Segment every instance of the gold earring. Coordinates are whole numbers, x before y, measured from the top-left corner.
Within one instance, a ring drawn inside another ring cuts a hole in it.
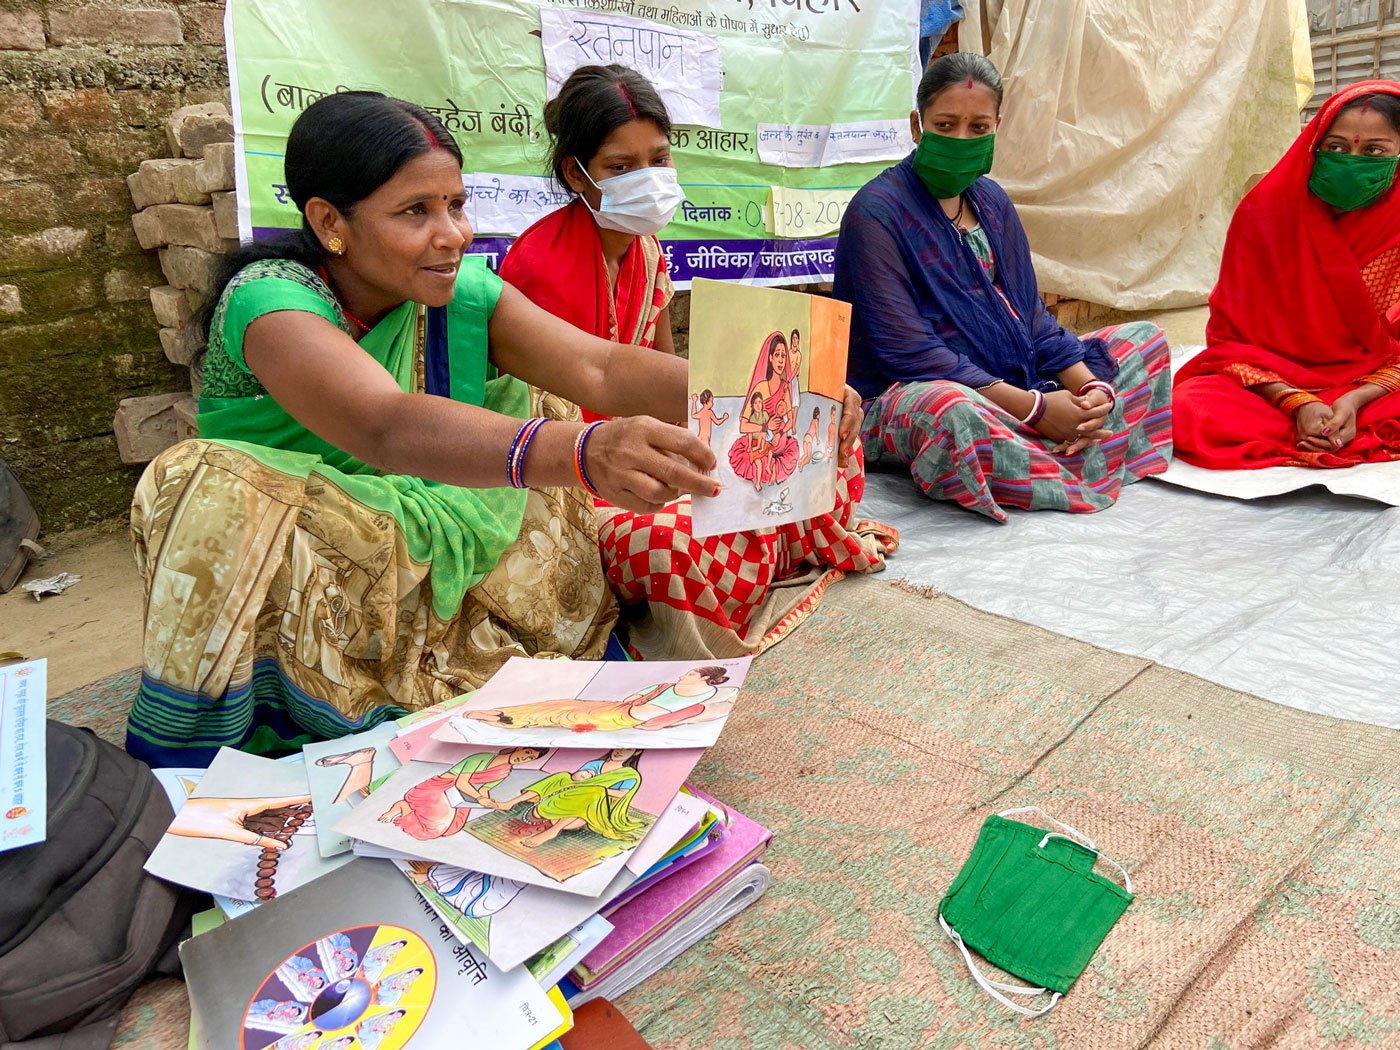
[[[326,247],[329,252],[338,256],[345,254],[345,246],[343,240],[337,236],[332,236],[327,242]]]

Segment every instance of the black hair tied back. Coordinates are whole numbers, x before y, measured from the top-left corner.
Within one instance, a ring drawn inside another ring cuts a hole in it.
[[[271,259],[289,259],[314,269],[324,262],[326,252],[304,217],[306,203],[320,197],[348,217],[356,205],[393,178],[408,161],[438,148],[445,150],[461,165],[463,158],[457,142],[437,117],[418,105],[371,91],[347,91],[327,95],[308,106],[296,120],[288,136],[284,165],[286,187],[303,218],[300,229],[272,238],[243,244],[239,249],[225,257],[208,296],[196,319],[199,331],[206,336],[215,306],[231,278],[250,263]]]
[[[654,122],[663,135],[670,136],[672,125],[665,104],[652,84],[642,74],[623,66],[614,64],[605,66],[595,65],[579,67],[566,79],[557,96],[545,105],[544,124],[551,141],[548,165],[559,185],[566,191],[572,191],[565,177],[565,162],[572,157],[585,166],[592,160],[608,137],[618,128],[631,121],[641,119]]]
[[[999,114],[1003,99],[1003,85],[1001,76],[994,65],[983,55],[967,52],[954,52],[943,56],[928,66],[919,84],[916,97],[918,113],[922,116],[936,97],[947,87],[970,80],[983,85],[993,92]]]
[[[1386,93],[1373,93],[1360,96],[1348,103],[1339,110],[1337,115],[1364,107],[1377,111],[1389,121],[1396,133],[1400,135],[1400,96]]]

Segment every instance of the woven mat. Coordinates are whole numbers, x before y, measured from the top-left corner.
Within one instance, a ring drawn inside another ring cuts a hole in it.
[[[619,1003],[655,1047],[718,1050],[950,1047],[1232,1048],[1400,1045],[1400,732],[1300,713],[964,606],[948,598],[911,593],[877,580],[852,579],[832,588],[814,619],[756,663],[738,710],[697,771],[696,781],[773,829],[773,886],[762,900]],[[1062,1005],[1041,1021],[1019,1019],[984,999],[936,923],[937,904],[989,812],[1032,803],[1082,830],[1132,871],[1138,896]],[[165,1050],[181,1045],[187,1020],[178,984],[149,985],[128,1011],[119,1045]],[[129,674],[54,703],[54,710],[105,729],[117,724],[133,686]]]

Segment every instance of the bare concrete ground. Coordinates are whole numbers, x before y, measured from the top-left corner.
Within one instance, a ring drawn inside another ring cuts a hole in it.
[[[50,694],[56,696],[106,676],[137,666],[141,661],[142,594],[124,523],[40,537],[53,556],[30,567],[25,580],[69,571],[83,578],[66,593],[37,602],[20,588],[0,597],[0,651],[18,651],[30,658],[47,657]],[[1124,315],[1122,319],[1145,318],[1162,325],[1173,345],[1203,343],[1207,308],[1201,307],[1157,313]]]
[[[47,676],[50,695],[56,696],[141,662],[142,593],[130,547],[126,524],[118,523],[40,538],[52,554],[47,560],[29,565],[25,580],[69,572],[82,578],[63,594],[38,600],[18,587],[0,597],[0,651],[17,651],[29,658],[48,658]]]

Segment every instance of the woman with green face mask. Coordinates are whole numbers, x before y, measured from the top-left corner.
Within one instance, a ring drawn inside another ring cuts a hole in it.
[[[1335,467],[1400,459],[1400,196],[1395,172],[1400,161],[1400,83],[1368,80],[1329,98],[1290,150],[1238,206],[1227,237],[1219,280],[1212,295],[1207,350],[1182,368],[1177,381],[1176,445],[1184,460],[1212,469],[1251,469],[1279,465]]]
[[[1039,292],[1024,230],[1006,193],[989,178],[1002,99],[1001,77],[981,55],[957,53],[939,58],[923,75],[910,125],[917,149],[859,191],[846,212],[837,251],[835,295],[854,304],[849,381],[865,400],[865,456],[906,464],[923,493],[1005,521],[1007,507],[1091,512],[1114,505],[1123,485],[1166,469],[1170,452],[1170,355],[1160,328],[1144,323],[1121,325],[1079,338],[1063,329],[1048,312]]]

